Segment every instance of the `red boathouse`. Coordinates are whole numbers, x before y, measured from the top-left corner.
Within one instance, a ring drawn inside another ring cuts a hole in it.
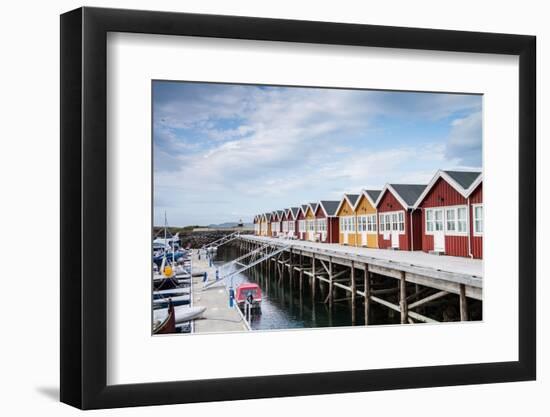
[[[422,250],[426,252],[465,257],[482,258],[483,212],[482,189],[482,173],[478,171],[438,171],[419,198],[415,205],[415,209],[420,213],[422,224]]]
[[[321,200],[317,205],[315,213],[316,223],[316,240],[323,243],[339,243],[339,218],[336,214],[340,203],[340,201]]]
[[[427,185],[407,184],[387,184],[380,193],[376,202],[376,206],[378,215],[378,246],[382,249],[421,250],[422,246],[421,238],[421,219],[418,211],[413,211],[414,205]]]

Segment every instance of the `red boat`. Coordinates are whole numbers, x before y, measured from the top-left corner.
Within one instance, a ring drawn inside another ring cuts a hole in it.
[[[248,300],[249,303],[251,303],[253,308],[259,308],[262,300],[262,295],[261,288],[257,284],[253,283],[246,283],[238,286],[236,290],[235,298],[238,305],[243,305]]]

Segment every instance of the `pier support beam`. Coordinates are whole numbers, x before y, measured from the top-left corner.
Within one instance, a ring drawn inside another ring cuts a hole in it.
[[[365,268],[364,273],[364,299],[365,321],[365,325],[369,325],[370,306],[371,298],[370,273],[368,269],[368,264],[365,264],[364,267]]]
[[[312,272],[311,285],[312,297],[313,303],[315,299],[316,277],[316,265],[315,254],[312,254]]]
[[[406,275],[404,271],[401,271],[400,286],[400,304],[401,320],[401,324],[407,324],[408,322],[408,312],[406,290]]]
[[[460,284],[460,292],[459,296],[460,304],[460,317],[461,321],[467,321],[469,320],[468,315],[468,307],[465,289],[465,285],[464,284]]]

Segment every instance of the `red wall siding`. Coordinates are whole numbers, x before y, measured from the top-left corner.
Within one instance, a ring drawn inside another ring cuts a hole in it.
[[[327,229],[326,240],[323,241],[323,243],[338,243],[339,239],[339,226],[338,217],[331,217],[327,219]],[[320,205],[319,205],[315,213],[315,219],[321,219],[326,218],[326,216]],[[334,228],[334,222],[336,219],[336,228]]]
[[[330,217],[327,221],[327,238],[326,243],[339,243],[339,218],[337,217]]]
[[[413,221],[413,250],[422,250],[422,234],[423,236],[422,229],[422,216],[420,210],[415,210],[412,215]]]
[[[377,208],[378,213],[395,211],[404,210],[405,220],[405,233],[399,236],[399,250],[410,250],[410,245],[409,241],[410,235],[410,224],[409,211],[403,208],[403,207],[391,192],[386,191]],[[384,233],[378,233],[378,242],[379,248],[384,249],[391,248],[391,236],[388,240],[384,240]],[[418,247],[420,247],[420,239],[419,241]],[[377,216],[378,220],[377,221],[379,224],[379,217]],[[378,223],[378,231],[380,229]]]
[[[305,218],[301,209],[301,207],[296,221],[296,237],[301,240],[304,240],[305,238],[306,232],[299,233],[299,220],[304,220]]]
[[[443,179],[439,178],[421,204],[419,208],[426,208],[452,206],[459,205],[467,205],[467,200]],[[468,257],[468,236],[445,236],[445,252],[447,255]],[[428,252],[434,249],[433,235],[425,235],[425,214],[423,209],[420,214],[421,220],[422,250]]]
[[[463,205],[467,204],[467,200],[443,179],[441,177],[432,188],[421,203],[420,207],[424,208],[435,207],[459,205]],[[439,201],[441,199],[444,201]]]
[[[471,241],[472,249],[472,253],[474,258],[483,259],[483,237],[479,236],[473,236],[473,210],[471,207],[470,213],[470,217],[472,220],[470,226],[470,231],[472,238],[472,243]],[[483,187],[481,183],[476,189],[470,196],[470,204],[483,204]],[[485,210],[483,214],[485,215]]]

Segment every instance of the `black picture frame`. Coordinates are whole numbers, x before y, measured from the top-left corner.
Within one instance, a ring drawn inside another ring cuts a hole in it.
[[[322,394],[532,380],[536,378],[536,93],[536,38],[531,36],[273,19],[244,17],[94,8],[84,7],[61,15],[61,310],[61,401],[79,408],[88,409]],[[108,386],[106,382],[107,366],[106,260],[107,256],[107,149],[106,132],[107,122],[106,99],[107,92],[106,51],[108,32],[120,32],[328,44],[514,55],[519,56],[519,308],[519,361],[506,362],[266,376]]]

